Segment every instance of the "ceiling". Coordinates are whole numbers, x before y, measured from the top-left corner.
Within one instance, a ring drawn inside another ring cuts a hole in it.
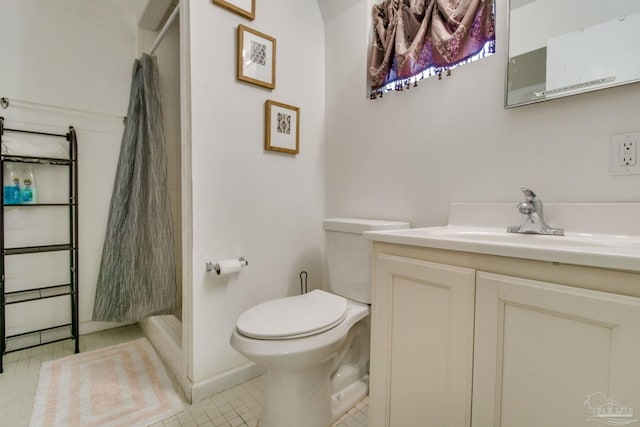
[[[362,2],[362,0],[317,0],[319,6],[325,23],[329,22],[349,9],[353,7]]]

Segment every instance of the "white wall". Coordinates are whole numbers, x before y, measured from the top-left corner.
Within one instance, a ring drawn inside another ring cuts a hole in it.
[[[0,69],[0,96],[126,116],[133,60],[135,56],[137,30],[137,16],[144,1],[116,0],[96,2],[85,2],[74,0],[7,0],[2,2],[2,35],[0,42],[3,65]],[[96,116],[54,109],[44,109],[21,106],[14,102],[7,110],[0,110],[7,121],[7,127],[44,130],[63,134],[71,124],[77,129],[79,144],[79,218],[80,332],[85,333],[108,325],[90,322],[105,229],[123,127],[122,119],[103,116]],[[40,322],[35,314],[44,312],[39,302],[19,311],[19,319],[7,320],[27,325]]]
[[[193,228],[193,382],[198,383],[245,364],[246,360],[231,348],[228,341],[238,316],[246,309],[262,301],[299,292],[299,271],[309,271],[309,288],[321,287],[322,281],[324,190],[324,138],[325,108],[324,36],[322,19],[316,0],[272,0],[256,2],[256,19],[251,22],[207,1],[190,1],[191,113]],[[276,89],[272,91],[237,81],[235,75],[236,45],[236,28],[239,23],[277,38]],[[270,99],[301,107],[300,153],[296,156],[264,151],[264,101]],[[205,272],[205,261],[245,256],[250,264],[237,275],[221,278]]]
[[[454,201],[470,201],[517,202],[521,200],[520,186],[532,186],[546,202],[636,202],[640,200],[640,176],[609,176],[609,138],[611,134],[640,129],[640,84],[629,85],[507,110],[503,109],[504,95],[506,31],[506,2],[497,1],[497,54],[453,70],[451,77],[423,81],[419,87],[400,93],[390,93],[375,101],[366,99],[363,84],[365,77],[368,37],[367,19],[370,14],[366,0],[354,0],[351,7],[333,15],[327,13],[325,26],[327,57],[326,194],[327,214],[379,217],[409,220],[416,226],[446,224],[449,202]]]

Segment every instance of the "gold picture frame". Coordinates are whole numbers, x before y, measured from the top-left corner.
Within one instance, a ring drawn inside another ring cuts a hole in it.
[[[246,82],[273,90],[276,84],[276,39],[272,37],[243,25],[238,25],[237,30],[237,79]]]
[[[300,108],[286,104],[271,100],[265,101],[265,150],[268,150],[292,154],[299,154],[300,115]]]
[[[213,4],[215,4],[226,9],[244,17],[252,21],[255,19],[255,0],[213,0]]]

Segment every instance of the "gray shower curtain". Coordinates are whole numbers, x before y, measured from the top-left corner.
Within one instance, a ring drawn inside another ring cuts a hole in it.
[[[94,304],[93,320],[125,322],[134,322],[155,315],[174,313],[176,298],[174,239],[170,205],[167,187],[166,157],[159,89],[159,78],[156,58],[145,54],[134,63],[129,105],[114,185]]]

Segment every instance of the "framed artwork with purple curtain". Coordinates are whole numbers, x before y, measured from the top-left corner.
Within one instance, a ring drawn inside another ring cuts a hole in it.
[[[271,100],[265,101],[265,149],[268,150],[292,154],[299,154],[299,138],[300,108]]]
[[[270,89],[275,89],[276,63],[276,39],[265,34],[242,25],[239,25],[237,29],[237,79],[243,81]]]
[[[252,21],[255,19],[255,0],[213,0],[213,3],[233,12],[246,18]]]

